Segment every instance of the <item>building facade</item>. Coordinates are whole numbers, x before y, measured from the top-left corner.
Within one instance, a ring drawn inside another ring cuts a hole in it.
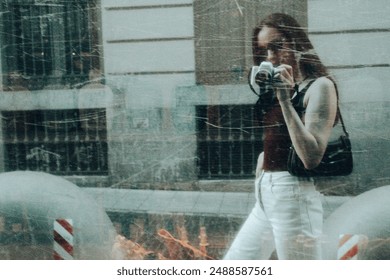
[[[382,160],[388,153],[388,132],[385,128],[388,112],[387,76],[389,69],[389,56],[386,49],[389,38],[389,23],[379,19],[388,9],[382,0],[373,1],[368,8],[365,2],[325,1],[221,1],[213,5],[203,0],[78,1],[2,0],[2,81],[1,108],[3,115],[1,155],[0,165],[3,171],[22,170],[36,170],[58,174],[85,186],[118,186],[128,188],[198,189],[249,190],[258,154],[261,150],[261,129],[255,121],[253,107],[257,97],[250,93],[247,84],[248,69],[252,66],[251,49],[252,28],[260,18],[272,12],[288,12],[305,26],[321,58],[335,76],[340,88],[340,105],[352,138],[355,161],[355,171],[351,176],[332,181],[356,193],[386,183],[389,165]]]
[[[389,184],[390,131],[387,127],[390,103],[389,87],[390,57],[387,47],[390,42],[390,23],[387,19],[390,7],[384,0],[367,1],[275,0],[246,1],[240,0],[213,1],[197,0],[1,0],[0,110],[2,115],[0,134],[0,171],[28,170],[45,172],[62,176],[106,201],[104,205],[121,232],[135,239],[159,226],[174,229],[174,223],[185,223],[196,240],[198,225],[207,225],[219,255],[234,234],[249,208],[257,156],[261,150],[262,130],[256,120],[254,106],[257,100],[247,85],[247,74],[253,64],[251,44],[252,30],[260,18],[272,12],[290,13],[305,27],[321,58],[335,77],[340,91],[340,107],[352,141],[355,165],[351,176],[318,180],[318,186],[323,193],[332,196],[356,195],[373,188]],[[126,198],[136,204],[137,197],[144,199],[152,195],[151,190],[166,191],[152,197],[155,202],[138,208],[119,205]],[[175,212],[175,221],[166,216],[169,210],[158,209],[158,205],[173,206],[160,202],[161,198],[171,199],[184,208]],[[222,202],[237,207],[224,212]],[[182,216],[191,215],[191,223]]]

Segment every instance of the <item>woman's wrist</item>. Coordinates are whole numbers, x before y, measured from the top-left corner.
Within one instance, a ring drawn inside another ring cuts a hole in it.
[[[291,104],[291,98],[282,98],[284,99],[279,99],[279,104],[282,105],[286,105],[286,106]]]
[[[279,89],[279,91],[277,95],[278,100],[280,104],[287,104],[285,105],[291,104],[291,97],[294,92],[294,90],[289,88],[282,88],[284,89]]]

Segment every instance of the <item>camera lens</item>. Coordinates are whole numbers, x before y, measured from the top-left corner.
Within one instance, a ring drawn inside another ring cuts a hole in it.
[[[256,81],[258,84],[263,83],[269,82],[271,78],[268,72],[262,71],[258,73],[256,77]]]
[[[273,65],[269,62],[262,62],[259,67],[258,74],[257,72],[256,79],[256,83],[260,86],[263,84],[272,85],[273,73]]]

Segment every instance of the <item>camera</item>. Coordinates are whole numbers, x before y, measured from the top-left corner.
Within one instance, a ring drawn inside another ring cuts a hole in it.
[[[260,108],[263,113],[267,112],[270,107],[276,102],[276,96],[274,90],[274,85],[281,82],[279,78],[275,78],[275,68],[272,63],[264,61],[258,66],[253,66],[250,73],[249,81],[249,85],[252,90],[259,98],[257,104]]]
[[[250,85],[257,95],[260,95],[270,91],[272,88],[272,92],[273,90],[274,84],[280,82],[280,79],[274,77],[276,73],[275,74],[275,69],[272,63],[264,61],[258,66],[253,66],[250,73]]]

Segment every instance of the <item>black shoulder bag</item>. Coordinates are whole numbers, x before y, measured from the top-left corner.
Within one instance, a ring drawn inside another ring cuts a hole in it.
[[[351,174],[353,169],[353,160],[351,144],[348,133],[345,126],[337,100],[337,113],[343,129],[344,135],[341,135],[337,140],[329,142],[323,157],[319,165],[313,169],[308,170],[304,166],[301,160],[292,145],[290,148],[287,165],[288,171],[291,175],[302,177],[334,176],[343,176]],[[306,91],[313,81],[312,81],[300,92],[296,89],[296,95],[292,102],[299,115],[302,115],[305,109],[303,106],[303,99]]]

